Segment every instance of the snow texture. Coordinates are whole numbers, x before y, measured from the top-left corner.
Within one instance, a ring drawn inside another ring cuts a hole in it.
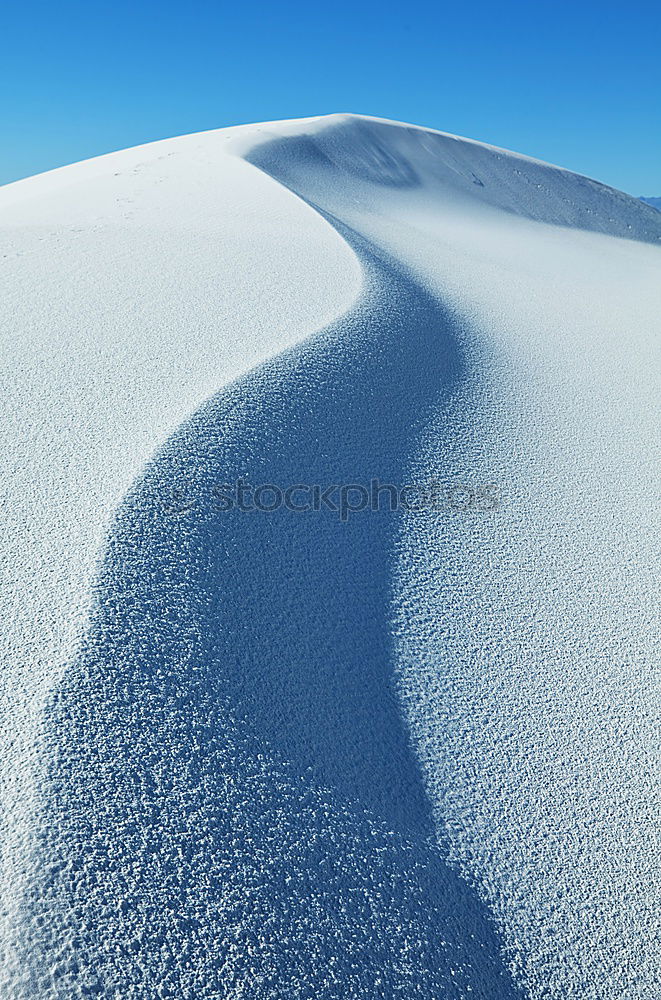
[[[479,143],[390,121],[340,115],[190,135],[99,158],[0,188],[4,379],[3,672],[1,994],[12,1000],[272,998],[483,1000],[655,1000],[659,995],[659,846],[658,435],[661,218],[656,209],[590,179]],[[219,510],[217,487],[244,478],[254,483],[364,483],[377,476],[383,482],[493,484],[497,509],[368,511],[342,521],[332,511],[252,513]]]

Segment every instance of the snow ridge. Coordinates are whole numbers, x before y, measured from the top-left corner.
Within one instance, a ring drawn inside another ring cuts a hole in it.
[[[654,737],[659,721],[652,592],[655,563],[651,540],[654,432],[645,422],[658,395],[652,351],[658,326],[660,215],[639,201],[567,171],[457,137],[361,116],[341,115],[213,132],[141,147],[10,186],[1,192],[14,317],[34,344],[12,374],[33,410],[10,425],[12,446],[31,455],[28,482],[47,470],[55,502],[39,523],[16,456],[12,517],[41,526],[34,540],[15,542],[14,621],[8,640],[6,777],[1,989],[12,1000],[106,997],[324,997],[653,1000],[659,992],[651,934],[655,904],[646,875],[655,865]],[[489,512],[369,511],[343,522],[332,511],[252,513],[218,509],[218,487],[245,477],[255,483],[429,482],[495,483],[503,504]],[[27,587],[30,547],[58,569]],[[55,255],[43,303],[30,291]],[[40,410],[32,368],[53,388]],[[71,412],[58,440],[45,417]],[[25,640],[40,613],[49,626]],[[95,415],[81,440],[82,410]],[[27,449],[23,427],[40,428]]]

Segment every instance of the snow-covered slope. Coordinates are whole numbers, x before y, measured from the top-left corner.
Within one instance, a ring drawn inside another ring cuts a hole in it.
[[[5,475],[3,542],[2,992],[17,1000],[83,997],[574,998],[651,1000],[659,995],[658,907],[659,721],[657,599],[658,338],[661,312],[661,216],[650,206],[576,174],[468,140],[381,120],[340,115],[185,136],[88,161],[0,189]],[[341,519],[333,510],[224,511],[230,484],[368,484],[374,480],[426,489],[426,509],[366,510]]]

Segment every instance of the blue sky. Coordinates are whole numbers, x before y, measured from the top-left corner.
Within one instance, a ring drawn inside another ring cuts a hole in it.
[[[661,195],[661,12],[658,3],[566,2],[514,3],[459,2],[315,2],[301,3],[135,2],[30,3],[5,6],[0,41],[0,183],[109,151],[164,137],[245,122],[349,111],[404,120],[479,139],[563,165],[635,194]]]

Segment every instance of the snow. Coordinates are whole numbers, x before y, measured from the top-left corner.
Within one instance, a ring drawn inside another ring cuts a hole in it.
[[[649,1000],[658,996],[659,737],[657,501],[661,218],[653,207],[569,171],[454,136],[376,119],[337,115],[190,135],[102,157],[0,188],[4,416],[3,659],[2,993],[15,1000],[85,997],[330,997]],[[368,483],[374,476],[387,483],[494,484],[497,510],[365,511],[342,521],[332,511],[219,512],[218,484]]]

